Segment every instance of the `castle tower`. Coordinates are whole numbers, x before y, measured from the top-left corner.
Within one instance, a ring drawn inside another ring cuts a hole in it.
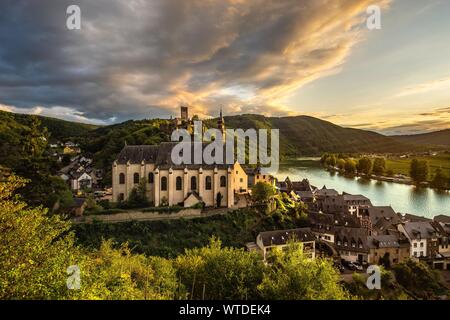
[[[188,107],[184,106],[182,106],[180,107],[181,111],[181,120],[188,121]]]

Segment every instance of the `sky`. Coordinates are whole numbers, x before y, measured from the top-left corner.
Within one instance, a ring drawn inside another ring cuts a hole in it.
[[[221,106],[226,115],[253,113],[274,116],[310,115],[347,127],[371,130],[386,134],[413,134],[450,128],[450,0],[204,0],[1,0],[0,21],[0,110],[45,115],[69,120],[101,124],[108,124],[135,119],[177,116],[180,104],[190,106],[190,113],[206,117],[217,116]],[[81,8],[81,30],[69,30],[66,25],[68,6],[74,4]],[[381,7],[381,29],[369,30],[365,22],[369,15],[366,11],[371,4]]]

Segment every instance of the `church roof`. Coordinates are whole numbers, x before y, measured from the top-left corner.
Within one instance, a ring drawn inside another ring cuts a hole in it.
[[[171,155],[173,149],[179,142],[164,142],[159,145],[127,145],[122,149],[117,158],[117,164],[125,164],[129,161],[132,164],[140,164],[144,162],[148,164],[154,164],[161,169],[183,169],[186,167],[190,169],[200,168],[207,169],[212,169],[216,167],[219,169],[225,169],[234,166],[226,164],[226,157],[225,144],[223,147],[223,155],[222,164],[195,164],[194,157],[194,144],[190,143],[191,149],[191,164],[182,164],[178,165],[173,163]],[[207,145],[209,143],[202,143],[202,154]]]

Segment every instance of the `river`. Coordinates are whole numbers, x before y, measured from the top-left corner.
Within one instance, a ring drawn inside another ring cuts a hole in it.
[[[311,184],[320,188],[324,185],[328,188],[336,189],[339,192],[345,192],[353,194],[360,194],[364,195],[370,199],[373,205],[391,205],[396,212],[409,213],[431,218],[440,214],[450,215],[450,192],[446,191],[437,191],[427,188],[417,188],[413,186],[387,182],[383,182],[357,178],[353,178],[345,177],[337,173],[332,173],[325,170],[321,167],[318,159],[308,158],[286,161],[281,163],[278,173],[273,175],[280,180],[284,180],[288,175],[293,182],[307,177]]]

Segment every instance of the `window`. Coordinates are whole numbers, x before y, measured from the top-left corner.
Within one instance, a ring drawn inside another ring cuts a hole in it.
[[[243,182],[243,178],[240,178],[240,182],[242,183]]]
[[[154,182],[154,175],[151,171],[148,175],[148,183],[153,184]]]
[[[124,173],[120,173],[119,176],[119,184],[125,184],[125,175]]]
[[[191,177],[191,190],[196,190],[197,188],[197,181],[196,177]]]
[[[140,179],[139,174],[140,173],[134,173],[133,178],[133,182],[134,184],[138,184]]]
[[[167,191],[167,177],[162,177],[161,180],[161,191]]]
[[[124,200],[124,193],[119,193],[118,198],[118,200],[119,202]]]
[[[420,244],[421,249],[422,248],[424,247],[424,243],[422,241]]]
[[[212,184],[210,175],[209,177],[208,175],[205,179],[205,189],[207,190],[211,190],[212,188]]]
[[[220,187],[226,187],[226,178],[225,176],[221,176],[220,179]]]
[[[414,245],[414,248],[417,248],[417,243],[414,243],[413,247]]]
[[[182,178],[178,176],[176,179],[176,190],[182,190]]]
[[[424,252],[422,250],[420,253],[420,257],[423,257],[424,256]]]
[[[417,257],[417,252],[414,252],[413,256],[414,254],[414,257]]]

